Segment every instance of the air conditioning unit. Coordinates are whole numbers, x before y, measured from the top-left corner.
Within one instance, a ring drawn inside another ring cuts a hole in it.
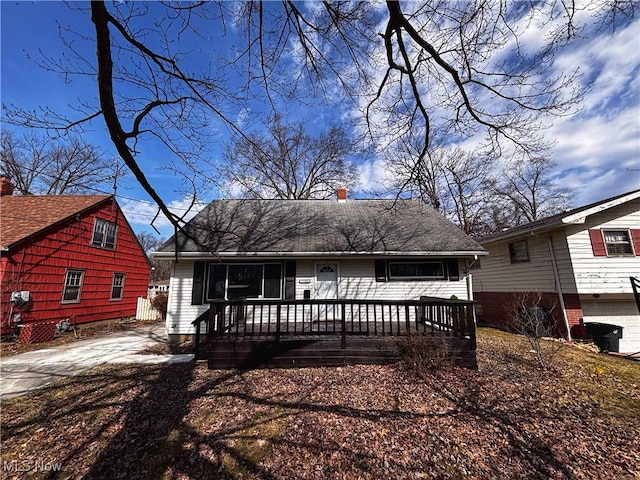
[[[29,302],[30,298],[30,291],[15,291],[11,293],[11,302],[17,304],[25,303]]]

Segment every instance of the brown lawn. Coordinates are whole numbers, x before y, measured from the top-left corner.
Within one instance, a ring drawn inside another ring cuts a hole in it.
[[[534,366],[523,338],[481,328],[479,335],[479,370],[444,368],[417,376],[400,365],[248,371],[209,371],[204,364],[140,367],[107,366],[55,384],[33,393],[2,403],[2,478],[209,479],[388,479],[439,478],[515,479],[520,478],[639,478],[640,472],[640,363],[599,355],[573,347],[563,347],[555,361],[556,372],[542,372]]]

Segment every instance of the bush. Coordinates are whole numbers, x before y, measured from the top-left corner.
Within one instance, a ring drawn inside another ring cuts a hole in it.
[[[396,342],[396,349],[401,362],[405,368],[420,377],[428,372],[443,369],[443,368],[450,369],[454,362],[445,339],[439,336],[434,337],[416,334],[404,337]]]
[[[531,347],[531,351],[534,355],[537,365],[546,370],[552,370],[554,358],[563,344],[558,340],[553,338],[555,330],[555,321],[550,312],[555,309],[556,305],[543,305],[543,295],[537,292],[516,294],[507,309],[509,318],[509,325],[514,332],[525,336]]]
[[[151,299],[151,306],[156,310],[161,313],[163,319],[165,318],[167,310],[168,299],[168,295],[165,293],[160,293]]]

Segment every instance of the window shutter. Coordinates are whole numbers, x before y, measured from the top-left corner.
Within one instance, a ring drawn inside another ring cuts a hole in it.
[[[459,273],[458,260],[456,259],[450,259],[448,260],[447,261],[447,266],[448,276],[450,281],[459,281],[460,277],[459,278]]]
[[[386,282],[387,280],[386,269],[386,261],[384,260],[375,260],[374,262],[375,278],[376,282]]]
[[[194,264],[193,277],[192,294],[191,305],[202,305],[203,303],[204,284],[205,268],[206,265],[205,262],[200,262],[196,261]]]
[[[285,299],[290,300],[295,300],[295,291],[296,269],[296,261],[285,261]]]
[[[281,262],[276,264],[264,264],[264,285],[263,298],[268,299],[270,298],[275,299],[281,299],[282,277],[282,266]]]
[[[640,229],[630,229],[631,240],[632,242],[634,251],[636,256],[640,256]]]
[[[590,229],[589,232],[592,248],[594,256],[607,256],[607,253],[603,235],[601,229]]]
[[[212,299],[219,300],[227,298],[226,297],[227,264],[210,264],[208,270],[208,290],[204,299],[207,300]]]

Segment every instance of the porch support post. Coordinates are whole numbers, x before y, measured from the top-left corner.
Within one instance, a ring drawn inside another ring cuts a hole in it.
[[[276,343],[279,343],[280,339],[281,329],[281,304],[276,305],[276,316],[277,314],[276,321]]]
[[[410,335],[411,334],[410,327],[410,312],[409,305],[407,304],[405,304],[405,321],[406,335]]]
[[[346,306],[345,301],[341,302],[341,316],[342,332],[341,345],[341,349],[346,349]]]
[[[471,304],[467,305],[466,310],[466,318],[467,328],[469,332],[469,336],[471,341],[471,348],[474,352],[477,349],[476,330],[474,311],[474,306],[472,302]]]
[[[201,323],[202,322],[197,322],[196,325],[195,343],[194,350],[194,356],[196,360],[199,359],[200,343]]]

